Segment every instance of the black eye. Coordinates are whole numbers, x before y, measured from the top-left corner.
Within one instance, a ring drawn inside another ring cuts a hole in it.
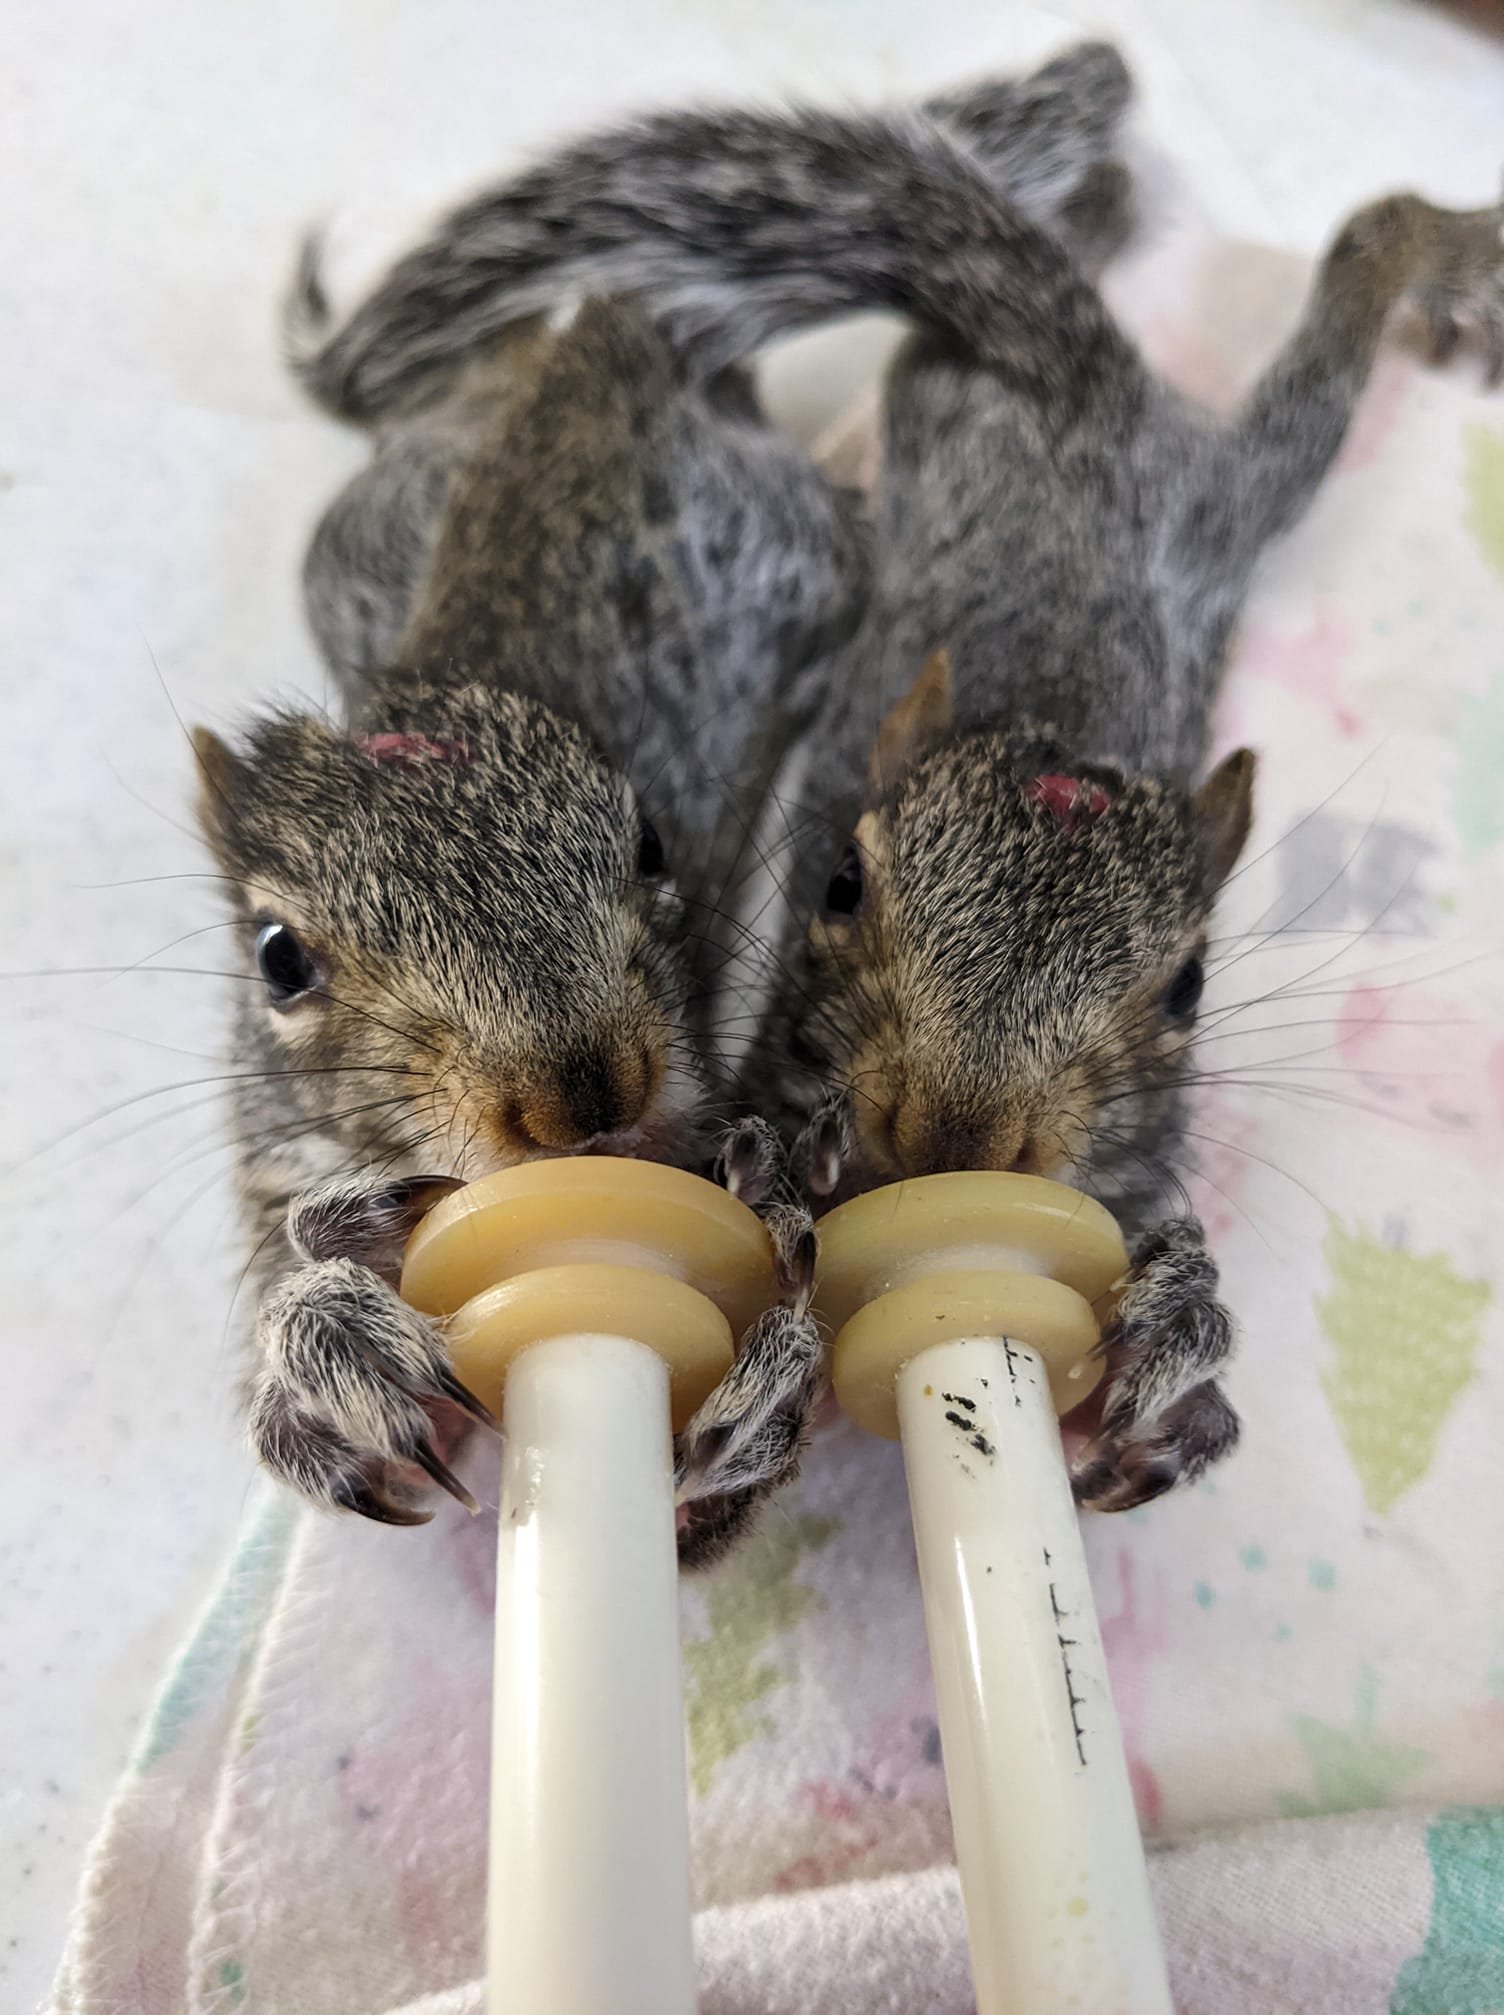
[[[638,860],[638,873],[645,878],[655,878],[661,876],[665,869],[665,854],[661,839],[656,829],[648,820],[644,819],[641,826]]]
[[[846,850],[828,884],[825,894],[825,907],[834,914],[854,917],[860,908],[863,892],[863,877],[861,859],[856,847],[852,844]]]
[[[1178,971],[1164,995],[1164,1009],[1172,1019],[1188,1019],[1194,1014],[1202,996],[1205,980],[1204,966],[1199,956],[1192,956]]]
[[[315,987],[317,975],[312,957],[291,929],[280,923],[270,923],[259,929],[255,943],[258,968],[267,986],[269,998],[274,1006],[286,1006]]]

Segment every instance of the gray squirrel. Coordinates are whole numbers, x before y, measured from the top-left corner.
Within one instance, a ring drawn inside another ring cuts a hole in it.
[[[1417,311],[1438,355],[1475,341],[1494,380],[1504,371],[1504,252],[1499,208],[1454,214],[1406,194],[1369,203],[1344,225],[1321,265],[1303,321],[1231,422],[1217,422],[1155,380],[1110,316],[1067,239],[1010,199],[980,119],[951,116],[666,115],[597,141],[456,211],[302,366],[313,386],[356,415],[416,395],[475,341],[536,308],[539,249],[577,230],[579,284],[640,288],[658,326],[711,370],[778,335],[858,308],[896,308],[918,325],[889,381],[872,597],[860,630],[827,663],[779,992],[744,1079],[747,1097],[777,1120],[811,1200],[910,1174],[980,1165],[1060,1174],[1102,1197],[1136,1235],[1133,1277],[1108,1338],[1102,1425],[1074,1468],[1078,1500],[1108,1511],[1142,1503],[1229,1451],[1238,1423],[1216,1380],[1232,1340],[1200,1223],[1160,1214],[1182,1148],[1181,1091],[1204,978],[1208,915],[1251,824],[1254,758],[1241,750],[1197,784],[1230,635],[1261,553],[1301,515],[1336,454],[1394,308]],[[1127,189],[1110,149],[1130,81],[1114,50],[1093,44],[1061,60],[1100,144],[1057,221],[1100,250],[1121,224]],[[720,1421],[721,1473],[753,1493],[778,1481],[778,1449]]]
[[[710,371],[782,333],[859,308],[898,308],[918,326],[889,381],[872,597],[862,627],[830,657],[792,890],[797,930],[783,948],[780,992],[746,1074],[746,1093],[777,1119],[811,1199],[910,1174],[986,1165],[1063,1175],[1101,1196],[1137,1235],[1133,1277],[1109,1336],[1101,1427],[1074,1470],[1078,1499],[1103,1510],[1130,1507],[1199,1472],[1234,1445],[1238,1423],[1216,1380],[1232,1341],[1200,1223],[1158,1214],[1181,1150],[1181,1090],[1202,987],[1209,910],[1249,831],[1254,759],[1242,750],[1197,784],[1230,635],[1260,554],[1299,517],[1334,458],[1390,317],[1402,302],[1420,313],[1438,354],[1475,339],[1495,379],[1504,368],[1504,261],[1498,208],[1454,214],[1407,195],[1370,203],[1343,227],[1321,266],[1304,320],[1232,421],[1219,424],[1154,379],[1104,307],[1065,235],[1011,201],[979,119],[959,118],[948,116],[667,115],[594,142],[454,213],[303,365],[310,383],[355,414],[416,394],[480,336],[535,308],[538,247],[579,232],[578,283],[641,289],[657,324]],[[1116,52],[1095,44],[1061,59],[1100,143],[1061,214],[1100,249],[1120,226],[1127,190],[1110,148],[1131,87]],[[769,1449],[721,1421],[722,1472],[750,1491],[777,1481]]]
[[[715,891],[782,736],[795,731],[821,693],[810,681],[860,619],[869,585],[869,538],[854,509],[762,415],[736,357],[736,323],[659,316],[650,295],[615,299],[638,272],[633,250],[614,272],[591,267],[604,156],[577,149],[523,179],[535,239],[531,281],[494,328],[442,320],[453,347],[422,378],[346,394],[315,362],[324,307],[311,263],[296,294],[303,377],[328,407],[374,428],[375,454],[321,521],[305,570],[308,609],[344,701],[339,723],[292,711],[260,719],[235,746],[200,730],[201,820],[234,902],[247,964],[236,1034],[238,1167],[260,1304],[246,1394],[252,1444],[267,1467],[315,1502],[395,1523],[419,1522],[426,1483],[470,1499],[444,1457],[475,1400],[454,1380],[438,1329],[399,1302],[394,1283],[406,1232],[446,1187],[534,1154],[615,1151],[701,1166],[716,1147],[717,1093],[708,1039],[719,936]],[[776,1142],[755,1119],[730,1129],[718,1159],[723,1180],[763,1208],[773,1234],[780,1294],[679,1446],[686,1563],[713,1559],[796,1460],[820,1377],[820,1346],[808,1310],[813,1253],[807,1210],[779,1197]],[[930,108],[981,143],[1015,196],[1046,218],[1066,210],[1111,137],[1087,73],[1066,63],[1020,85],[990,85]],[[594,296],[562,331],[544,326],[540,312],[585,278]],[[779,145],[778,120],[735,121],[753,164]],[[406,341],[428,348],[436,333],[426,301],[402,324]]]

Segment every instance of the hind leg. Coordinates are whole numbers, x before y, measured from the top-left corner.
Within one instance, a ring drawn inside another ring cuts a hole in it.
[[[1420,316],[1438,360],[1465,342],[1481,355],[1490,384],[1504,378],[1504,204],[1470,212],[1451,212],[1408,194],[1370,203],[1346,223],[1323,261],[1303,320],[1232,425],[1205,438],[1200,480],[1187,487],[1179,543],[1181,563],[1209,594],[1221,589],[1238,593],[1264,545],[1295,522],[1306,509],[1341,448],[1393,311],[1403,304]]]
[[[392,663],[418,603],[454,484],[474,445],[493,431],[506,407],[526,391],[536,357],[540,323],[535,318],[517,323],[467,365],[444,400],[380,430],[371,462],[352,479],[325,510],[315,530],[303,566],[304,613],[348,707],[355,704],[372,674]]]
[[[315,530],[302,568],[305,611],[316,641],[349,707],[355,703],[371,675],[391,662],[414,607],[433,552],[456,458],[450,443],[420,428],[404,428],[353,478],[326,509]]]

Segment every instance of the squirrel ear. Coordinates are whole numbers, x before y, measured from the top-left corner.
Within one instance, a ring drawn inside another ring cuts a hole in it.
[[[1203,852],[1203,880],[1205,896],[1209,902],[1232,869],[1247,839],[1253,817],[1253,790],[1257,761],[1254,751],[1243,747],[1222,760],[1194,797],[1194,812]]]
[[[199,825],[211,849],[222,859],[229,826],[229,809],[239,770],[239,761],[226,742],[208,728],[194,727],[189,735],[200,774],[196,808]]]
[[[942,737],[952,725],[953,707],[950,657],[943,647],[930,653],[912,689],[892,707],[879,728],[869,764],[869,779],[873,792],[880,795],[925,747]]]

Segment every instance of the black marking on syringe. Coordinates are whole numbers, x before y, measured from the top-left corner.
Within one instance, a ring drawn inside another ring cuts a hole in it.
[[[1022,1407],[1022,1397],[1019,1389],[1020,1375],[1018,1366],[1015,1360],[1015,1350],[1010,1340],[1005,1337],[1001,1340],[1005,1353],[1005,1357],[1013,1390],[1015,1407]]]
[[[975,1413],[977,1403],[968,1396],[943,1391],[941,1397],[947,1402],[964,1407],[970,1412]]]
[[[1084,1746],[1084,1732],[1078,1710],[1085,1705],[1084,1698],[1076,1693],[1069,1653],[1078,1646],[1079,1641],[1066,1637],[1061,1627],[1067,1619],[1060,1607],[1054,1582],[1050,1581],[1048,1585],[1066,1689],[1078,1759],[1084,1768],[1087,1761]],[[1050,1566],[1050,1556],[1047,1549],[1042,1549],[1046,1566]]]
[[[996,1453],[994,1445],[977,1429],[973,1420],[953,1410],[948,1410],[944,1416],[945,1420],[960,1430],[972,1448],[981,1456],[991,1459]],[[961,1399],[958,1403],[974,1407],[974,1402]],[[943,1393],[942,1398],[950,1399],[956,1396]]]

